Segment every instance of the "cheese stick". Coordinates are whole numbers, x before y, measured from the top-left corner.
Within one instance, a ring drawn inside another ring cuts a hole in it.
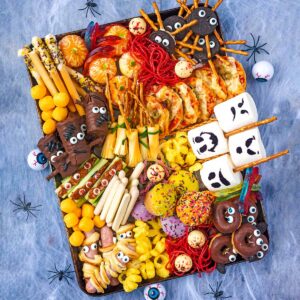
[[[123,218],[121,224],[124,225],[126,224],[130,215],[131,211],[132,211],[137,200],[139,196],[139,191],[137,187],[138,186],[132,186],[132,188],[130,190],[130,201],[127,207],[126,211],[123,216]]]
[[[133,180],[129,182],[128,187],[130,189],[134,186],[136,186],[136,188],[139,184],[139,180],[137,179],[133,179]]]
[[[115,155],[114,156],[114,151],[116,140],[118,124],[115,122],[113,122],[110,126],[109,131],[107,135],[103,146],[102,149],[101,157],[108,159],[113,159]]]
[[[129,199],[131,198],[129,193],[125,193],[122,199],[115,217],[112,227],[113,230],[116,231],[118,230],[125,215],[128,208],[128,206],[131,200]]]
[[[112,190],[115,183],[118,179],[118,178],[115,174],[114,176],[111,181],[110,181],[103,194],[94,210],[94,214],[97,215],[99,215],[101,213],[104,206],[106,202],[108,195],[114,190]]]
[[[126,174],[124,170],[121,170],[118,175],[119,179],[121,180],[121,179],[126,177]]]
[[[125,119],[124,118],[122,115],[119,115],[118,118],[118,123],[117,136],[114,150],[114,154],[118,156],[124,156],[127,154],[128,148],[128,143],[126,133]]]
[[[134,179],[138,179],[139,177],[142,173],[145,167],[145,164],[142,162],[141,162],[137,164],[132,173],[130,177],[129,178],[129,182],[130,182]]]
[[[151,161],[156,161],[157,157],[159,153],[159,133],[160,135],[159,125],[153,125],[155,126],[148,127],[148,131],[149,147],[149,155],[148,160]]]

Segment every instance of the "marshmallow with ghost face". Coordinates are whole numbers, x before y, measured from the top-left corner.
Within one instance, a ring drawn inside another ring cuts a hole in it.
[[[201,179],[206,188],[210,191],[217,191],[225,189],[231,188],[242,183],[243,179],[241,172],[234,172],[233,169],[234,167],[229,155],[227,154],[222,156],[203,163],[203,167],[200,172]]]
[[[251,95],[245,92],[231,99],[226,101],[219,104],[214,107],[214,112],[220,126],[225,133],[229,132],[242,127],[249,124],[258,121],[258,116],[257,109],[254,101]]]
[[[188,132],[188,139],[193,151],[195,155],[198,159],[204,159],[218,155],[228,152],[228,147],[226,137],[225,139],[224,134],[217,121],[215,121],[193,129]]]
[[[239,133],[229,137],[228,142],[230,155],[232,160],[235,167],[238,167],[258,160],[266,157],[266,153],[260,134],[259,130],[257,127]]]

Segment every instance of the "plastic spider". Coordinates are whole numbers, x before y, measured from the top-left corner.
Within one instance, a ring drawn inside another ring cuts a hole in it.
[[[268,44],[266,43],[259,45],[260,37],[259,35],[256,41],[255,38],[253,34],[251,32],[250,34],[251,36],[253,41],[253,45],[252,46],[248,45],[245,45],[246,49],[244,49],[245,51],[250,52],[251,52],[251,54],[247,59],[248,62],[253,56],[255,64],[256,62],[256,53],[259,54],[261,54],[260,50],[261,51],[262,51],[269,55],[271,54],[266,50],[262,47],[264,47]]]
[[[97,4],[93,2],[95,1],[93,0],[89,0],[86,2],[86,6],[83,8],[77,10],[86,10],[86,19],[88,15],[89,10],[91,12],[94,17],[96,17],[94,13],[99,14],[97,15],[102,15],[96,10]]]
[[[212,292],[208,292],[204,294],[207,295],[213,295],[214,299],[225,299],[233,297],[231,296],[226,296],[228,297],[223,296],[224,292],[221,290],[220,289],[222,282],[222,281],[218,282],[217,281],[217,286],[215,290],[214,290],[210,284],[209,285],[210,288]]]
[[[50,285],[57,277],[59,281],[62,281],[64,279],[66,280],[68,284],[70,284],[68,280],[69,279],[74,279],[69,275],[75,271],[69,271],[71,264],[70,264],[63,270],[58,270],[56,264],[55,265],[55,270],[48,270],[49,273],[53,273],[54,274],[50,276],[49,275],[48,280],[50,280]]]
[[[35,217],[37,216],[32,212],[35,211],[41,211],[37,208],[42,206],[43,205],[31,206],[31,202],[26,202],[25,195],[24,193],[23,196],[23,201],[19,195],[16,202],[10,200],[11,203],[17,207],[12,211],[14,212],[19,211],[23,211],[27,213],[27,216],[26,221],[27,221],[30,215],[31,215]]]

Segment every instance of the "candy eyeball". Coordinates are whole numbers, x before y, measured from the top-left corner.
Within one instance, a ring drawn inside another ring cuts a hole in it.
[[[127,231],[126,234],[127,239],[128,238],[132,237],[133,233],[132,235],[132,231]]]
[[[256,243],[257,245],[262,246],[263,244],[263,239],[262,238],[258,238],[256,241]]]
[[[100,107],[100,112],[101,114],[105,114],[107,111],[105,107]]]
[[[251,206],[249,209],[249,211],[251,214],[255,214],[257,210],[255,206]]]
[[[206,13],[205,10],[200,10],[198,14],[200,18],[201,17],[205,17]]]
[[[261,61],[256,63],[255,63],[252,69],[252,74],[254,78],[255,79],[259,82],[266,82],[270,80],[273,77],[274,73],[274,68],[272,64],[270,62],[266,61]]]
[[[268,248],[268,244],[263,244],[261,248],[262,248],[263,251],[267,251],[269,247]]]
[[[45,169],[48,165],[48,162],[44,154],[38,149],[34,149],[28,154],[27,159],[28,164],[30,168],[36,171],[40,171]]]
[[[122,258],[122,262],[126,264],[127,263],[128,263],[130,259],[129,258],[128,256],[123,256]]]
[[[79,140],[83,140],[85,136],[85,134],[81,132],[77,134],[77,139]]]
[[[122,260],[124,256],[123,252],[119,251],[121,252],[118,252],[117,257],[118,259]]]
[[[126,233],[121,233],[123,234],[120,234],[119,238],[121,239],[125,239],[126,237]]]
[[[97,243],[93,243],[91,246],[92,251],[93,250],[96,250],[97,248]]]
[[[233,223],[233,217],[232,216],[228,216],[224,218],[226,219],[226,220],[229,224]]]
[[[145,33],[146,31],[147,26],[145,20],[142,18],[138,17],[130,20],[129,25],[129,31],[134,35],[141,35]]]
[[[253,223],[255,220],[256,219],[252,216],[248,216],[247,219],[248,223]]]
[[[228,214],[232,215],[236,212],[235,211],[234,207],[229,207],[227,210]]]
[[[88,129],[87,128],[86,124],[82,124],[80,128],[81,128],[82,132],[84,132]]]
[[[75,137],[71,137],[69,141],[70,141],[70,143],[74,145],[75,144],[77,143],[77,138]]]
[[[152,284],[148,286],[144,289],[144,298],[147,300],[164,300],[166,297],[166,290],[164,286],[162,284],[158,283],[156,284]]]
[[[256,255],[258,259],[259,259],[263,258],[264,254],[262,251],[258,251]]]
[[[254,235],[255,237],[259,237],[261,234],[261,233],[259,229],[255,229],[257,230],[254,230]]]
[[[84,253],[88,253],[89,251],[89,247],[88,246],[84,246],[82,250],[83,250]]]
[[[162,38],[160,36],[156,36],[154,40],[156,43],[160,44],[162,42]]]
[[[96,106],[92,108],[92,112],[95,114],[99,113],[100,110],[98,106],[97,108]]]
[[[193,72],[194,69],[192,64],[190,62],[183,60],[180,61],[179,60],[175,66],[175,73],[178,77],[183,78],[187,78],[191,76]]]
[[[236,255],[233,255],[233,254],[228,257],[228,258],[230,262],[235,262],[236,260]]]

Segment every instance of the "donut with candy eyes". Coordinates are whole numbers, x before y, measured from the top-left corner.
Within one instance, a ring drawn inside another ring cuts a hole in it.
[[[211,241],[209,246],[212,260],[220,264],[225,264],[223,265],[236,261],[237,254],[234,249],[232,244],[231,237],[232,236],[227,235],[217,234]]]
[[[164,23],[164,27],[167,31],[171,32],[175,31],[180,28],[187,23],[185,19],[183,17],[174,15],[175,16],[171,16],[165,19],[163,23]],[[187,29],[181,32],[176,35],[176,40],[180,40],[184,39],[189,30]]]
[[[232,234],[232,243],[234,248],[244,259],[248,259],[257,255],[258,251],[260,251],[265,243],[266,240],[259,229],[258,229],[253,225],[249,223],[244,223],[238,230]]]
[[[149,37],[150,40],[158,44],[170,54],[173,54],[175,51],[176,43],[174,37],[168,32],[163,30],[159,30],[151,33]]]
[[[206,42],[204,37],[200,37],[197,46],[203,48],[203,51],[195,51],[193,57],[199,61],[205,61],[208,59],[207,54]],[[218,53],[220,52],[220,44],[215,35],[210,35],[209,37],[209,41],[210,47],[211,57],[213,57]]]
[[[213,222],[218,231],[222,233],[231,233],[237,230],[240,226],[242,221],[242,217],[239,211],[238,205],[235,203],[231,201],[224,201],[226,202],[221,202],[214,205],[213,212]]]
[[[247,222],[251,224],[256,225],[256,221],[258,216],[258,209],[256,205],[256,204],[253,203],[249,208],[249,210],[247,216],[245,218]]]

